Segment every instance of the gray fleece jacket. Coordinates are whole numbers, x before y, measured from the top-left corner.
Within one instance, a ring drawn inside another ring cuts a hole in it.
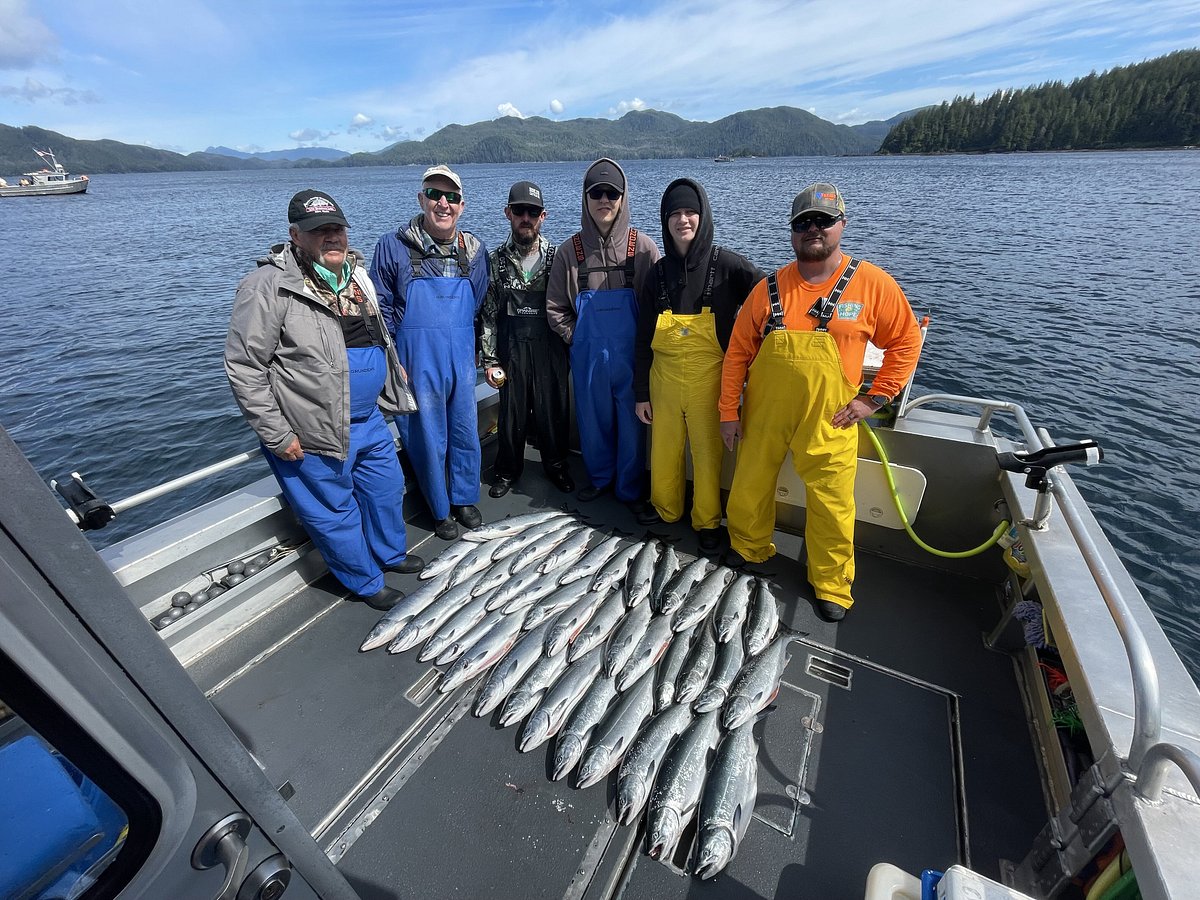
[[[602,163],[608,163],[621,171],[626,183],[626,190],[616,219],[608,235],[602,237],[589,212],[586,194],[581,191],[582,209],[580,234],[584,248],[585,262],[589,269],[588,284],[589,290],[626,288],[624,271],[594,271],[598,267],[624,264],[630,227],[630,194],[627,177],[616,162],[610,159],[601,159],[589,166],[589,170]],[[546,308],[549,325],[566,343],[571,344],[576,322],[575,298],[578,292],[578,264],[573,241],[569,238],[561,244],[555,254],[547,286]],[[639,230],[635,250],[634,290],[640,304],[651,269],[661,254],[653,239]]]
[[[345,460],[349,447],[350,421],[350,387],[345,341],[332,293],[321,289],[304,273],[289,242],[276,245],[239,284],[234,301],[224,355],[226,373],[237,404],[262,443],[277,456],[298,437],[302,450]],[[384,340],[390,342],[389,330],[381,317],[375,291],[359,252],[351,250],[352,279],[366,298],[368,314],[373,315]],[[382,411],[395,412],[395,356],[388,345],[389,377],[379,403]]]

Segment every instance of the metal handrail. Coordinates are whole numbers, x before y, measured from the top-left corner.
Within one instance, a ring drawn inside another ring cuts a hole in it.
[[[1151,802],[1157,802],[1160,798],[1165,781],[1168,763],[1173,762],[1178,766],[1187,778],[1194,790],[1200,793],[1200,756],[1189,750],[1169,742],[1161,742],[1153,745],[1147,750],[1138,773],[1138,780],[1134,793]]]
[[[1144,634],[1134,619],[1128,605],[1074,503],[1061,484],[1052,481],[1048,489],[1054,496],[1122,640],[1130,669],[1134,699],[1134,733],[1127,759],[1132,769],[1143,772],[1147,753],[1152,746],[1171,748],[1181,754],[1187,752],[1173,745],[1157,743],[1161,732],[1161,702],[1157,670]],[[986,431],[991,416],[997,409],[1012,412],[1033,451],[1043,449],[1048,441],[1048,435],[1035,430],[1023,408],[1016,403],[948,394],[931,394],[914,399],[905,405],[901,415],[906,415],[913,409],[936,402],[949,402],[982,408],[978,431]],[[1154,760],[1169,752],[1160,749]],[[1153,773],[1158,773],[1161,766],[1157,764]],[[1173,752],[1169,758],[1177,759]]]

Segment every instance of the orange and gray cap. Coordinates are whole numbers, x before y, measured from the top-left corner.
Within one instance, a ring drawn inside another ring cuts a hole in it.
[[[794,222],[800,217],[806,214],[815,212],[827,214],[834,217],[845,215],[845,206],[843,198],[836,186],[829,183],[818,182],[810,185],[802,190],[793,200],[789,222]]]

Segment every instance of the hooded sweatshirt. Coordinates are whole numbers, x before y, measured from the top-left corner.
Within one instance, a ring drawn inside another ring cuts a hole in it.
[[[765,274],[739,254],[713,243],[714,225],[708,197],[702,185],[691,179],[680,177],[667,186],[660,204],[660,216],[665,254],[653,267],[640,306],[635,352],[634,388],[636,401],[650,401],[649,379],[653,356],[652,343],[659,313],[669,310],[680,315],[698,314],[706,303],[703,296],[714,245],[718,250],[711,297],[707,301],[714,314],[716,335],[722,350],[726,349],[739,308],[753,287]],[[696,235],[684,256],[680,255],[669,229],[670,213],[681,206],[668,202],[677,188],[690,188],[697,198],[699,219]]]
[[[630,225],[630,196],[628,181],[619,165],[611,159],[601,159],[592,164],[588,171],[604,163],[617,168],[626,182],[626,189],[615,221],[608,235],[602,236],[588,210],[586,191],[582,193],[581,235],[588,270],[588,288],[593,290],[632,287],[640,304],[646,301],[645,287],[652,267],[659,257],[658,247],[650,237],[639,230],[635,249],[634,285],[626,285],[624,270],[596,271],[599,266],[624,266]],[[547,287],[547,316],[550,327],[567,343],[571,343],[576,323],[575,298],[578,292],[578,265],[573,240],[569,238],[561,244],[555,254]]]

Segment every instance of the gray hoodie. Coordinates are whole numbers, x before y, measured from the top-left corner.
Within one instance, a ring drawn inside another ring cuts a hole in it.
[[[626,288],[624,271],[595,271],[599,267],[624,265],[630,225],[630,195],[628,179],[618,163],[610,159],[601,159],[590,165],[588,171],[604,162],[617,168],[626,182],[626,190],[616,219],[608,235],[602,237],[588,210],[586,194],[582,192],[581,236],[587,265],[589,290]],[[575,299],[578,292],[578,264],[573,241],[570,237],[560,245],[555,255],[548,282],[546,308],[549,325],[566,343],[571,344],[576,322]],[[636,244],[633,289],[640,302],[649,274],[660,255],[654,240],[639,230]]]

